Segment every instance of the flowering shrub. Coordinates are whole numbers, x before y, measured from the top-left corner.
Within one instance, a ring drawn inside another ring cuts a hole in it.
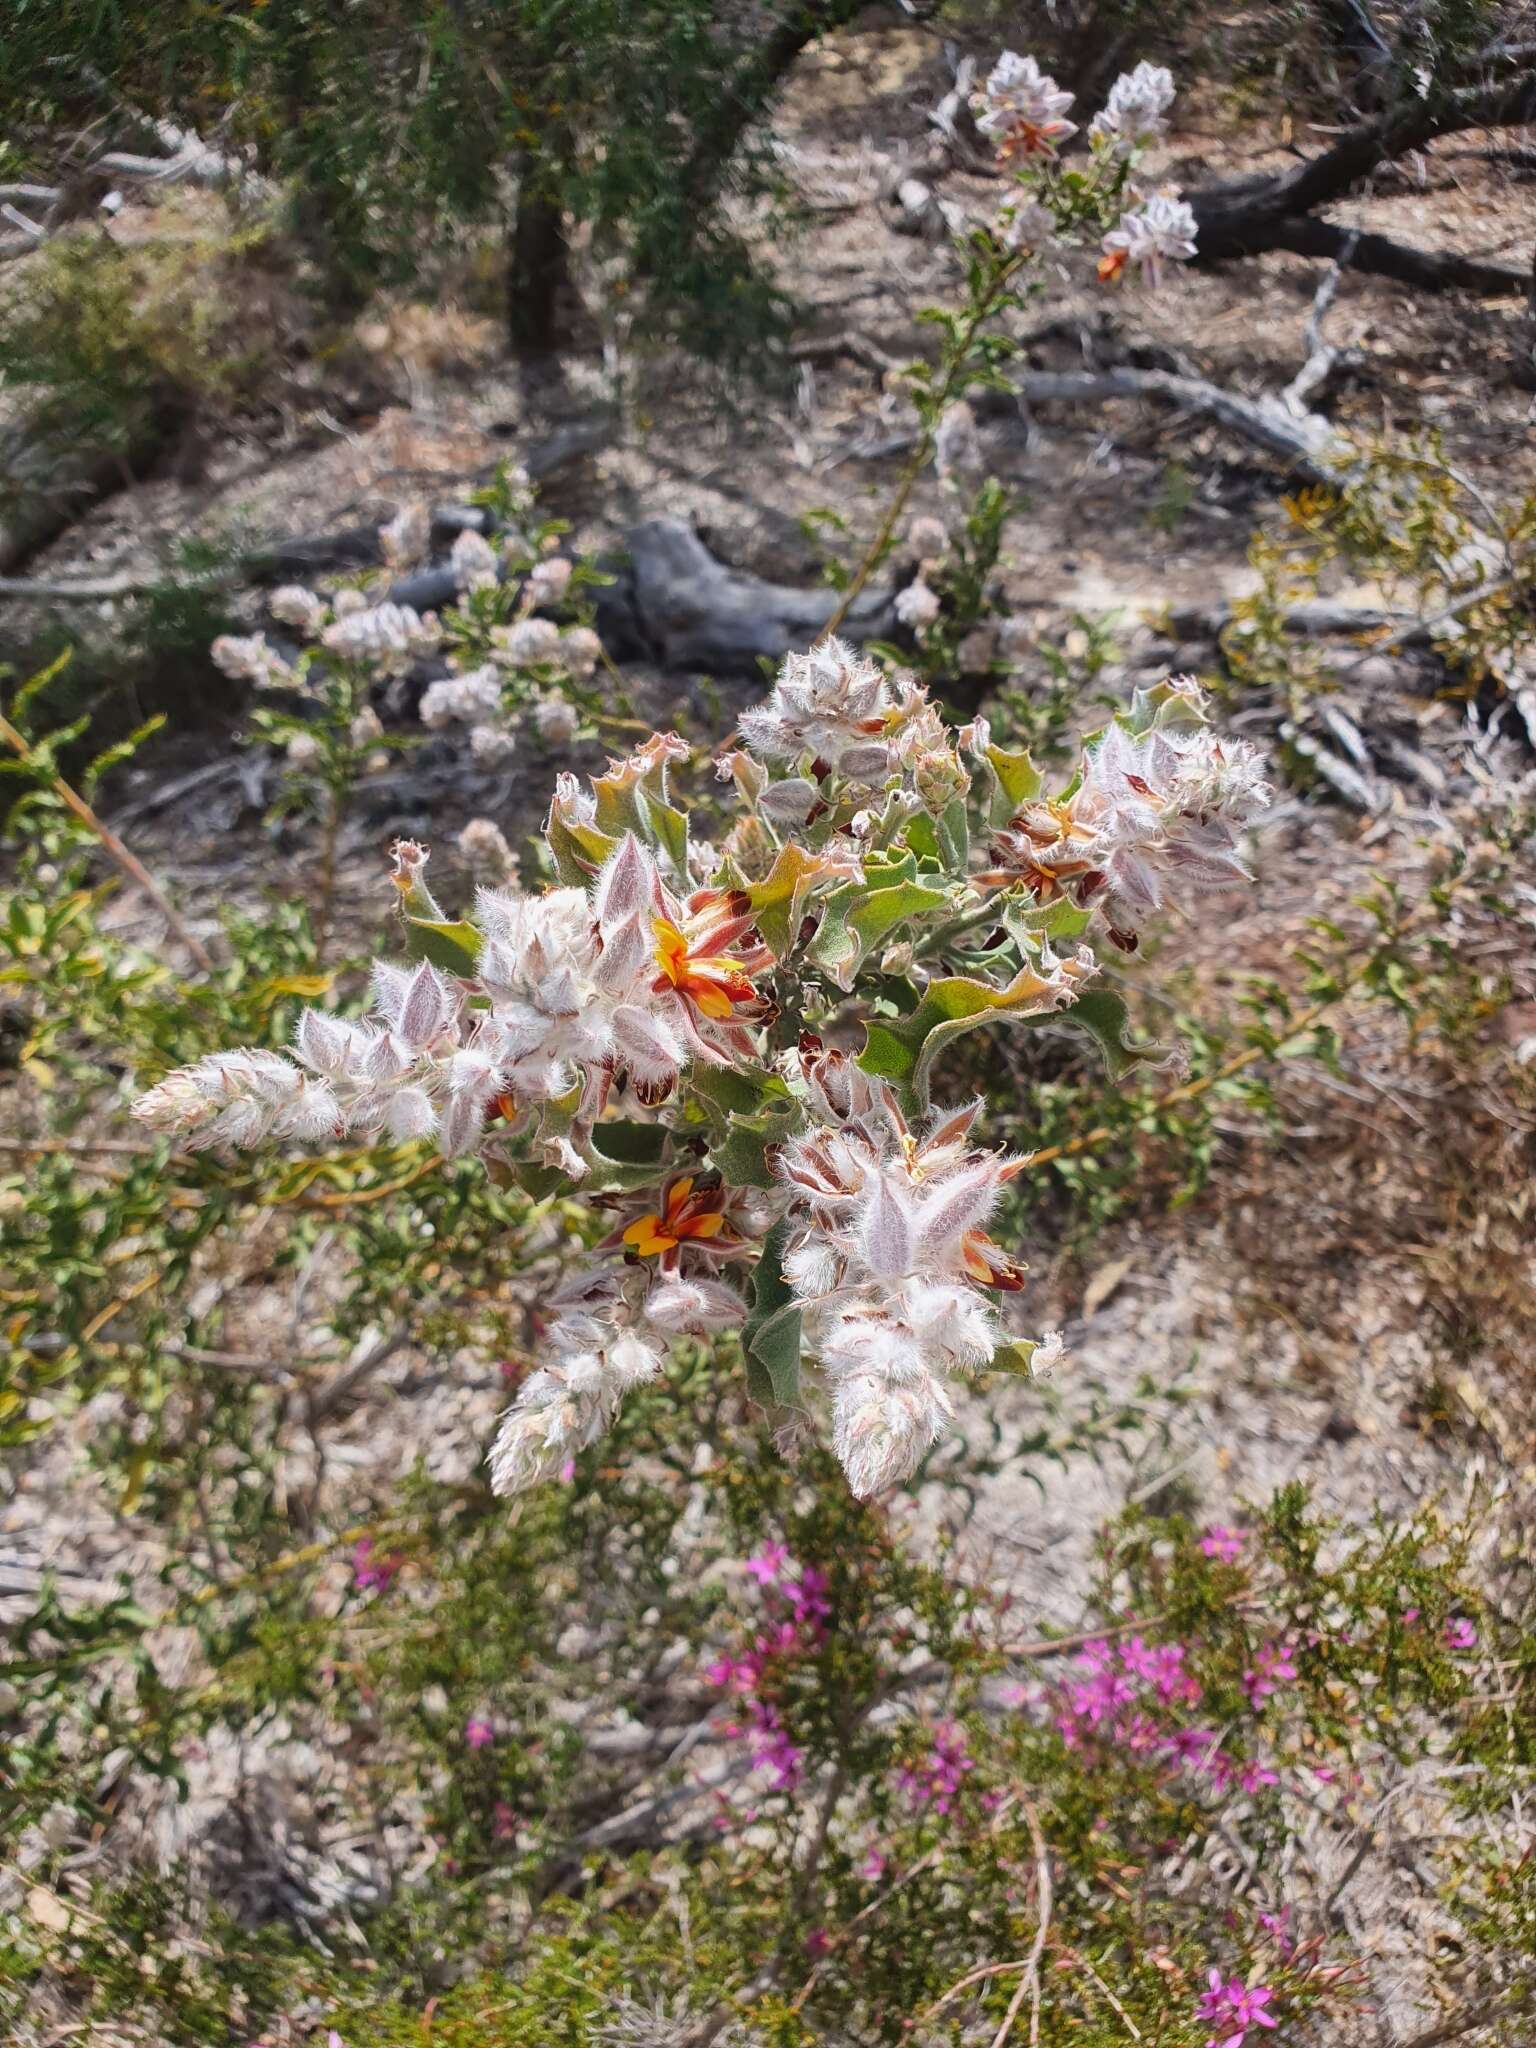
[[[718,1330],[739,1330],[750,1390],[764,1405],[798,1406],[802,1348],[829,1387],[838,1455],[861,1496],[908,1477],[951,1419],[954,1375],[1039,1369],[1060,1354],[1059,1339],[1024,1340],[1004,1325],[996,1299],[1023,1287],[1023,1271],[986,1233],[1002,1188],[1028,1166],[972,1143],[979,1103],[948,1112],[929,1102],[935,1058],[970,1027],[1059,1016],[1094,1033],[1114,1069],[1134,1061],[1119,1000],[1095,987],[1094,936],[1134,949],[1140,922],[1169,896],[1242,879],[1236,832],[1266,797],[1254,757],[1206,728],[1197,690],[1177,679],[1149,691],[1087,743],[1077,774],[1054,795],[1027,755],[996,748],[983,720],[955,735],[922,688],[831,639],[787,662],[767,702],[740,716],[740,743],[717,764],[735,794],[734,821],[717,845],[695,840],[668,778],[690,755],[676,736],[658,734],[587,787],[560,775],[544,833],[560,885],[541,894],[481,888],[470,919],[450,919],[429,891],[425,848],[397,844],[393,884],[416,967],[377,966],[371,1022],[305,1010],[291,1055],[256,1046],[214,1053],[167,1076],[136,1105],[141,1121],[198,1149],[357,1136],[432,1141],[448,1160],[470,1154],[531,1193],[572,1190],[618,1217],[554,1295],[540,1363],[504,1421],[491,1461],[496,1487],[512,1493],[557,1470],[605,1429],[625,1392],[658,1376],[670,1344]]]
[[[386,735],[380,712],[401,713],[405,680],[420,662],[443,663],[447,672],[425,682],[416,711],[428,731],[463,731],[473,760],[484,768],[502,764],[515,753],[518,715],[530,713],[542,738],[562,744],[574,738],[594,700],[588,687],[601,657],[601,643],[584,616],[563,627],[541,612],[580,606],[580,593],[600,577],[557,551],[563,525],[540,517],[527,476],[503,466],[494,485],[477,495],[493,523],[494,541],[471,527],[460,531],[448,556],[456,597],[439,617],[358,585],[325,596],[301,584],[278,587],[267,602],[272,620],[298,637],[298,647],[286,652],[264,633],[220,636],[210,650],[215,664],[233,678],[279,696],[279,704],[259,703],[252,717],[256,734],[281,748],[298,797],[321,787],[336,805],[361,774],[387,766],[385,749],[407,743],[401,731]],[[432,533],[426,505],[410,501],[379,532],[387,579],[421,567],[428,554]]]

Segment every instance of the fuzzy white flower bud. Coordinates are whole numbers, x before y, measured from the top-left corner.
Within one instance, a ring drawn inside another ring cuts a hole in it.
[[[393,519],[379,529],[380,544],[386,563],[397,570],[412,567],[424,557],[430,544],[430,517],[425,503],[415,501],[401,507]]]
[[[310,638],[319,633],[327,618],[327,608],[324,601],[313,591],[298,585],[284,585],[273,591],[268,601],[268,609],[274,619],[294,627]]]
[[[456,586],[461,592],[470,593],[495,587],[499,578],[499,565],[495,550],[480,532],[467,528],[458,534],[450,552],[450,563]]]
[[[505,885],[516,881],[516,858],[500,827],[490,819],[479,816],[467,822],[457,839],[458,852],[479,880],[490,885]]]
[[[579,715],[574,705],[556,691],[547,691],[535,701],[533,708],[533,722],[541,738],[550,744],[563,745],[573,741],[579,729]]]

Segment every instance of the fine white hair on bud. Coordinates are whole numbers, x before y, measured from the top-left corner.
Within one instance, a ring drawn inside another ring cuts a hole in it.
[[[1090,124],[1089,137],[1094,146],[1117,155],[1130,155],[1146,146],[1164,131],[1165,117],[1175,98],[1176,88],[1170,70],[1143,60],[1130,72],[1117,77],[1103,109]]]
[[[460,855],[479,881],[494,885],[505,884],[516,879],[516,857],[501,828],[490,818],[478,817],[468,821],[458,836],[457,847]]]
[[[424,503],[417,501],[404,505],[390,521],[379,529],[380,544],[386,563],[397,570],[413,567],[426,555],[431,539],[430,515]]]
[[[209,654],[216,666],[232,680],[246,682],[260,688],[275,689],[293,689],[298,687],[299,677],[293,666],[274,649],[260,633],[252,636],[223,635],[213,640]]]
[[[314,637],[320,632],[328,615],[326,603],[316,593],[303,586],[285,585],[274,590],[268,601],[268,609],[272,617],[280,623],[292,626],[308,637]]]
[[[894,609],[900,622],[918,631],[934,623],[939,617],[941,608],[938,596],[922,577],[917,577],[897,594]]]
[[[580,717],[574,705],[556,691],[546,691],[534,701],[533,720],[540,737],[550,744],[565,745],[575,739],[580,726]]]
[[[494,588],[499,580],[500,562],[496,551],[482,534],[472,528],[466,528],[457,535],[450,551],[450,567],[458,590],[464,594]]]
[[[1103,237],[1099,275],[1106,280],[1118,277],[1128,266],[1141,272],[1151,286],[1159,283],[1165,261],[1187,261],[1196,255],[1198,231],[1196,216],[1188,203],[1170,194],[1156,194],[1122,214],[1116,227]]]
[[[605,1433],[626,1393],[660,1375],[661,1353],[637,1333],[594,1315],[574,1314],[559,1321],[546,1338],[548,1361],[525,1382],[501,1423],[489,1460],[493,1491],[512,1495],[560,1471],[575,1455]]]

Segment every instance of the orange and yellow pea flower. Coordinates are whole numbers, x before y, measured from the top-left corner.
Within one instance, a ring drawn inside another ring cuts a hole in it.
[[[662,1210],[641,1217],[624,1229],[621,1240],[643,1258],[671,1252],[688,1240],[708,1241],[718,1237],[735,1238],[723,1212],[724,1190],[717,1186],[696,1191],[693,1177],[685,1177],[672,1183],[665,1193]]]
[[[756,992],[742,962],[728,956],[692,953],[688,935],[667,917],[656,916],[652,920],[657,960],[662,979],[696,1007],[703,1016],[717,1020],[728,1019],[737,1005],[754,1001]]]

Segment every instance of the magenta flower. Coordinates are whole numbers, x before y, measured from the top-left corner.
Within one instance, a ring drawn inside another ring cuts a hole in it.
[[[1253,1668],[1245,1672],[1242,1681],[1251,1705],[1257,1708],[1263,1700],[1277,1692],[1281,1682],[1294,1679],[1298,1674],[1294,1661],[1295,1648],[1291,1643],[1271,1644],[1263,1646],[1256,1655]]]
[[[832,1611],[829,1596],[830,1581],[826,1574],[811,1565],[800,1568],[799,1576],[784,1587],[792,1606],[796,1623],[819,1632]]]
[[[1468,1651],[1476,1646],[1478,1639],[1477,1630],[1467,1618],[1456,1616],[1447,1621],[1444,1633],[1444,1639],[1447,1646],[1454,1651]]]
[[[509,1840],[515,1836],[517,1825],[517,1818],[513,1810],[506,1801],[498,1800],[493,1809],[492,1835],[495,1840]]]
[[[860,1866],[860,1874],[869,1881],[878,1881],[884,1876],[887,1865],[887,1860],[884,1854],[877,1849],[871,1849]]]
[[[463,1733],[466,1744],[473,1750],[477,1751],[492,1744],[495,1739],[495,1733],[490,1723],[480,1718],[472,1717],[466,1722]]]
[[[777,1586],[790,1560],[786,1544],[775,1542],[768,1542],[757,1552],[746,1560],[745,1567],[748,1574],[753,1577],[766,1589]]]
[[[1226,1563],[1235,1562],[1240,1555],[1249,1532],[1240,1528],[1233,1528],[1214,1523],[1205,1530],[1200,1542],[1200,1548],[1207,1557]]]
[[[1253,2027],[1275,2028],[1279,2021],[1266,2009],[1273,1995],[1271,1987],[1262,1985],[1248,1989],[1240,1979],[1223,1980],[1219,1971],[1214,1968],[1209,1971],[1208,1990],[1202,1995],[1195,2017],[1214,2023],[1217,2029],[1207,2042],[1206,2048],[1243,2048],[1249,2029]]]
[[[929,1754],[915,1763],[901,1766],[897,1778],[916,1805],[931,1804],[938,1814],[948,1815],[963,1788],[965,1776],[976,1768],[966,1749],[964,1731],[953,1724],[944,1724],[934,1731],[933,1746]]]
[[[1284,1905],[1274,1912],[1262,1912],[1257,1915],[1258,1924],[1268,1932],[1274,1940],[1281,1957],[1288,1959],[1294,1952],[1295,1944],[1289,1932],[1290,1905]]]
[[[831,1945],[830,1937],[824,1926],[811,1929],[805,1938],[805,1949],[807,1954],[813,1957],[818,1957],[826,1953]]]
[[[397,1554],[391,1554],[381,1558],[374,1558],[374,1543],[372,1537],[362,1537],[355,1546],[352,1555],[354,1584],[359,1590],[386,1589],[401,1568],[405,1560]]]
[[[1244,1791],[1250,1795],[1256,1794],[1261,1788],[1274,1785],[1279,1782],[1278,1774],[1255,1760],[1250,1760],[1242,1765],[1238,1773],[1238,1780]]]

